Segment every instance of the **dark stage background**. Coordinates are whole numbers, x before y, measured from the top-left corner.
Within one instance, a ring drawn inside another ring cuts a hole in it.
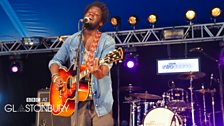
[[[32,112],[28,113],[24,113],[20,112],[16,113],[6,113],[3,107],[7,104],[13,104],[18,108],[22,103],[22,105],[26,104],[26,97],[37,97],[37,90],[50,86],[50,73],[48,69],[48,64],[49,60],[53,57],[53,54],[47,53],[45,54],[29,54],[20,56],[22,60],[23,64],[23,72],[16,74],[11,73],[9,68],[11,63],[10,58],[12,56],[1,56],[0,59],[0,126],[28,126],[35,125],[35,119],[36,113]],[[137,68],[131,70],[126,68],[123,64],[118,64],[113,67],[111,72],[113,80],[114,108],[114,114],[115,122],[117,119],[117,84],[119,80],[120,86],[120,87],[127,86],[130,84],[141,87],[148,91],[150,93],[162,96],[162,93],[169,89],[168,82],[172,79],[175,83],[176,87],[183,88],[188,91],[189,82],[185,80],[178,80],[176,74],[168,75],[156,75],[156,59],[168,59],[167,45],[162,45],[158,46],[137,47],[138,59],[139,63]],[[200,89],[202,83],[204,83],[206,88],[209,87],[210,78],[210,74],[213,73],[215,78],[218,78],[218,73],[217,64],[213,61],[199,53],[194,52],[192,53],[188,53],[188,57],[200,57],[201,71],[207,74],[204,78],[196,80],[193,83],[194,89]],[[219,42],[209,42],[203,43],[187,44],[188,49],[196,47],[202,47],[206,53],[217,59],[219,58],[221,47],[219,46]],[[121,122],[124,124],[129,121],[129,104],[124,103],[124,97],[128,95],[128,92],[122,91],[120,93],[120,108]],[[170,45],[171,54],[171,58],[184,58],[184,54],[185,44],[178,44],[176,45]],[[215,99],[216,111],[220,111],[219,94],[215,93]],[[207,105],[207,111],[211,113],[211,100],[210,95],[206,95]],[[196,94],[197,103],[201,104],[201,100],[202,98],[200,94]],[[217,114],[217,125],[221,124],[220,118],[221,114]],[[212,86],[218,89],[218,84],[214,82]],[[120,74],[118,81],[117,71],[119,70]]]

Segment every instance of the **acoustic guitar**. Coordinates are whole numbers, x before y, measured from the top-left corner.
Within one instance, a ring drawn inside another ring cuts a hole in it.
[[[60,68],[59,71],[59,76],[62,77],[64,85],[64,86],[59,89],[57,88],[56,83],[55,85],[53,81],[51,84],[50,89],[50,104],[53,116],[54,115],[63,116],[67,117],[72,115],[75,109],[75,93],[77,89],[76,86],[76,76],[78,75],[72,76],[72,71],[71,69],[69,70],[65,68]],[[107,63],[109,64],[119,61],[123,59],[123,52],[122,48],[119,48],[108,54],[102,59],[100,59],[99,64]],[[79,83],[78,94],[79,95],[78,100],[81,101],[85,101],[88,97],[90,88],[88,84]],[[89,72],[86,66],[85,65],[81,65],[80,70],[80,80],[89,74]]]

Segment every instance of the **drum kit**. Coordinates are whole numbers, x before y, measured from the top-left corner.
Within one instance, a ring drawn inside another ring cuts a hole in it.
[[[202,126],[200,125],[207,126],[211,126],[207,118],[206,107],[205,94],[210,93],[212,97],[212,106],[214,110],[214,96],[215,90],[205,89],[203,85],[201,89],[197,90],[193,90],[193,81],[204,77],[206,73],[200,72],[191,72],[189,73],[180,74],[178,77],[180,79],[189,81],[189,86],[188,90],[181,88],[172,88],[162,94],[162,96],[151,94],[146,91],[142,93],[144,90],[143,88],[129,84],[129,86],[125,86],[120,88],[121,91],[125,91],[129,92],[129,97],[124,99],[126,100],[122,103],[127,103],[130,105],[130,109],[129,126]],[[203,108],[204,120],[201,122],[195,122],[201,119],[196,119],[195,114],[195,101],[193,97],[194,93],[198,93],[202,94],[203,100]],[[213,115],[213,123],[215,122],[215,118]],[[141,93],[135,93],[140,91]],[[215,126],[215,124],[212,125]]]

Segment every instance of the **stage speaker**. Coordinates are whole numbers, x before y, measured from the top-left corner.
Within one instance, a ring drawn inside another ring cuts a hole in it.
[[[71,117],[67,117],[57,116],[53,115],[51,112],[47,111],[38,111],[36,114],[36,126],[71,126]],[[44,108],[46,105],[46,108],[49,107],[50,104],[49,99],[49,89],[47,88],[43,89],[40,89],[37,94],[39,99],[41,100],[38,103],[38,105],[42,105],[43,106],[44,104]]]

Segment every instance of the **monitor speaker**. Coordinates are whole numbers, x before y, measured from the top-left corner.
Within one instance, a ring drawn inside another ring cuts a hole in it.
[[[71,126],[71,117],[67,117],[57,116],[53,115],[51,112],[47,111],[38,111],[36,114],[36,126]],[[50,105],[49,98],[49,89],[47,88],[43,89],[40,89],[37,94],[39,99],[41,100],[38,103],[39,105],[46,106],[46,108]]]

